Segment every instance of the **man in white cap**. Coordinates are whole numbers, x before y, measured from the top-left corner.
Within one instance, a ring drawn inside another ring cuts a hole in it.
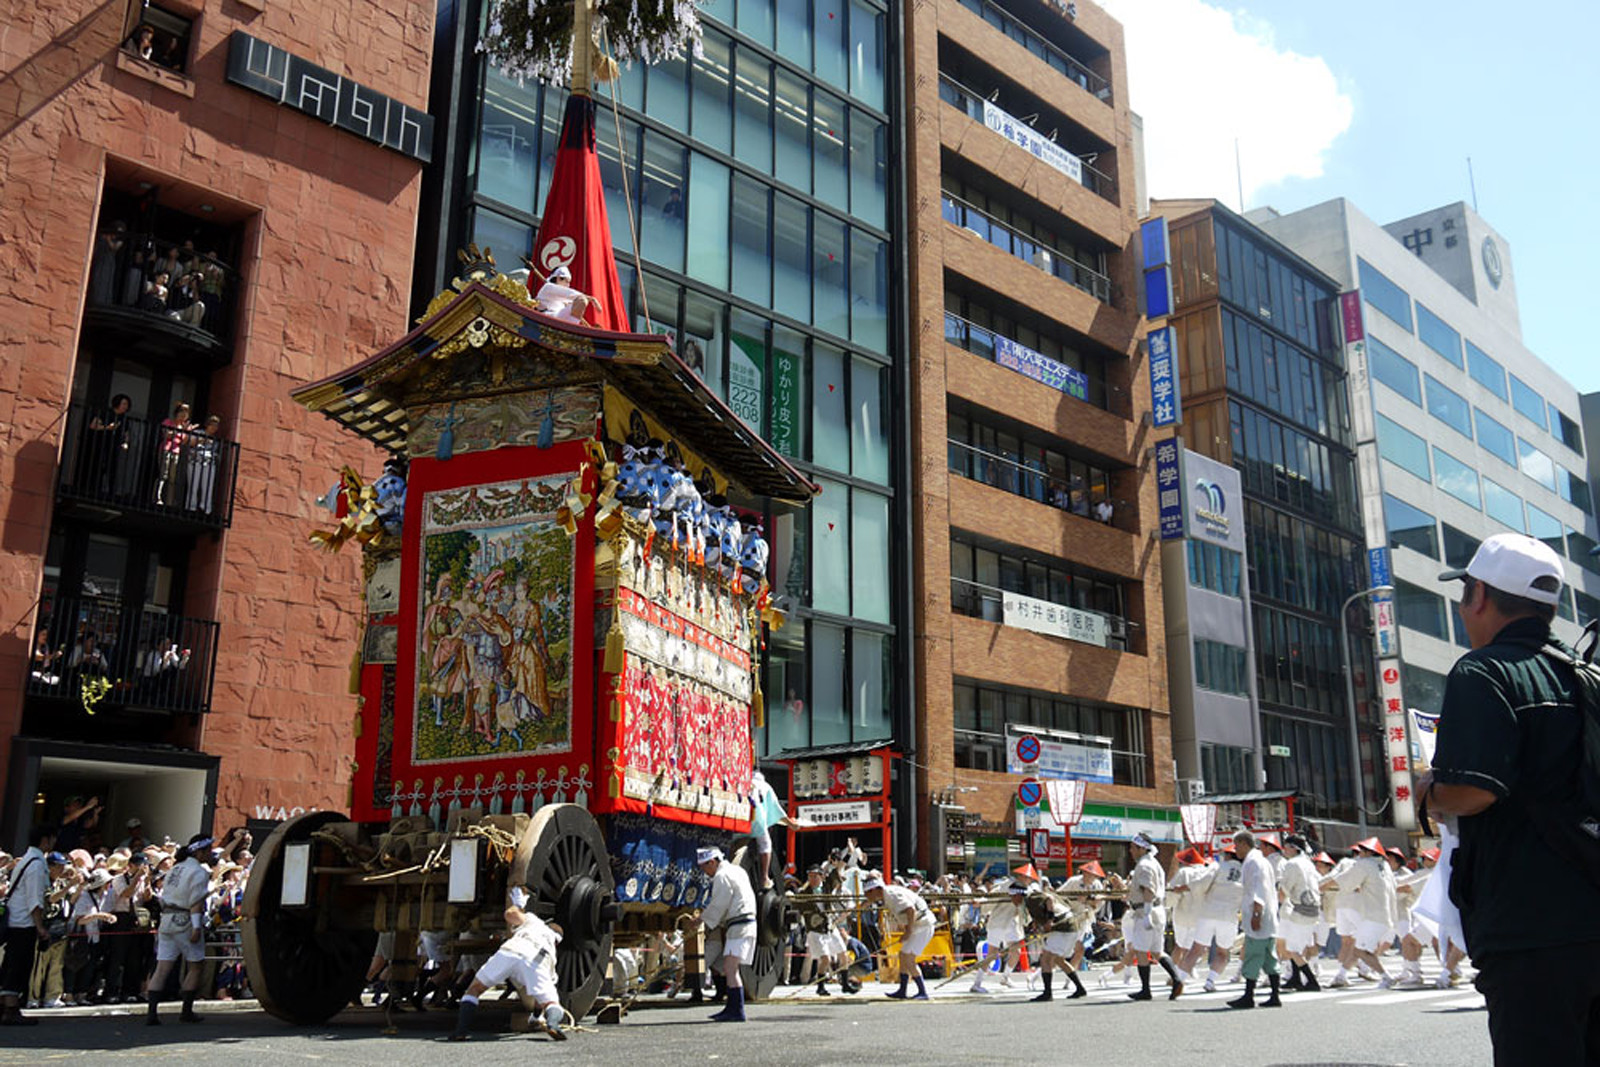
[[[1256,1007],[1254,992],[1261,970],[1265,969],[1269,979],[1270,995],[1260,1006],[1271,1008],[1282,1006],[1279,998],[1280,980],[1278,962],[1274,952],[1277,929],[1277,912],[1278,904],[1276,882],[1270,864],[1261,850],[1256,847],[1255,835],[1250,830],[1239,830],[1234,837],[1235,854],[1242,857],[1242,915],[1245,944],[1241,971],[1245,985],[1243,995],[1227,1003],[1229,1008],[1248,1009]]]
[[[723,1010],[709,1017],[715,1022],[745,1022],[746,1016],[740,966],[753,962],[756,939],[756,898],[750,879],[742,868],[726,860],[720,848],[705,847],[698,850],[696,857],[699,867],[712,881],[699,919],[707,932],[706,957],[722,970],[727,990],[727,1002]]]
[[[567,266],[557,266],[537,292],[536,300],[539,310],[561,321],[581,325],[591,304],[597,311],[604,311],[599,300],[571,286],[571,273]]]
[[[1322,913],[1321,898],[1318,888],[1319,877],[1308,856],[1305,838],[1295,832],[1283,837],[1284,861],[1279,872],[1279,895],[1282,901],[1279,911],[1279,946],[1284,957],[1290,963],[1292,975],[1283,988],[1293,990],[1320,991],[1318,980],[1308,965],[1315,952],[1315,930]]]
[[[886,995],[891,999],[904,999],[929,1000],[924,979],[917,964],[917,958],[930,942],[935,930],[934,917],[925,899],[911,890],[899,885],[886,885],[880,875],[875,872],[864,881],[863,890],[867,900],[882,907],[893,926],[900,933],[899,956],[899,985],[897,991]],[[915,996],[908,996],[908,980],[914,980],[917,988]]]
[[[1128,883],[1127,904],[1136,913],[1129,932],[1129,949],[1134,953],[1141,986],[1139,991],[1129,994],[1129,998],[1138,1001],[1151,1001],[1150,979],[1152,962],[1160,964],[1172,983],[1168,999],[1176,999],[1182,994],[1184,986],[1164,948],[1166,928],[1165,895],[1165,874],[1158,861],[1156,844],[1141,831],[1129,842],[1138,855],[1138,860]]]
[[[1417,794],[1431,815],[1455,817],[1460,841],[1451,861],[1451,900],[1459,907],[1467,945],[1478,969],[1477,989],[1485,995],[1496,1064],[1573,1065],[1600,1061],[1600,970],[1594,963],[1600,947],[1600,886],[1592,874],[1595,840],[1583,824],[1586,813],[1585,723],[1598,712],[1582,696],[1588,669],[1549,633],[1564,581],[1563,561],[1551,547],[1525,535],[1505,533],[1486,538],[1465,569],[1446,571],[1440,579],[1462,581],[1459,615],[1472,647],[1457,662],[1447,678],[1431,772],[1417,783]]]
[[[525,911],[530,895],[524,886],[512,886],[508,893],[509,903],[503,914],[511,934],[478,970],[460,1002],[457,1024],[448,1041],[466,1041],[482,994],[497,985],[508,983],[534,1002],[539,1024],[552,1040],[564,1041],[565,1012],[560,1003],[556,972],[557,948],[562,936],[561,929]]]

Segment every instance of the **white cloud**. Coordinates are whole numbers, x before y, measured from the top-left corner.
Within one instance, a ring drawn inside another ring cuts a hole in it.
[[[1125,28],[1131,107],[1144,118],[1148,188],[1152,197],[1214,197],[1235,208],[1239,199],[1234,156],[1237,137],[1246,206],[1255,207],[1255,193],[1284,179],[1321,177],[1327,151],[1352,122],[1353,104],[1322,57],[1301,55],[1277,46],[1269,24],[1198,0],[1098,0]]]

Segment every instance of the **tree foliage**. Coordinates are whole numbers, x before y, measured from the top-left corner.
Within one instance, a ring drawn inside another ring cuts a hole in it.
[[[571,75],[574,0],[491,0],[487,27],[479,46],[493,64],[510,77],[565,84]],[[684,56],[685,50],[700,55],[702,32],[698,9],[700,0],[594,0],[592,23],[597,41],[603,33],[611,55],[620,63],[640,62],[650,64]]]

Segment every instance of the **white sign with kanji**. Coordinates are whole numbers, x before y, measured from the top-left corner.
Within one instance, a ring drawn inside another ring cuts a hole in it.
[[[1384,742],[1380,750],[1387,770],[1390,799],[1394,809],[1396,828],[1409,830],[1415,827],[1416,821],[1406,711],[1403,705],[1400,677],[1400,660],[1391,658],[1379,660],[1379,694]]]

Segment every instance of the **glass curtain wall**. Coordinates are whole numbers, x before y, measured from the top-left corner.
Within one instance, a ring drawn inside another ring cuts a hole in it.
[[[807,512],[762,515],[772,547],[771,583],[795,605],[786,626],[769,637],[764,685],[768,713],[757,743],[763,757],[798,747],[890,738],[895,630],[890,542],[896,490],[890,446],[894,412],[890,341],[889,122],[885,76],[887,13],[872,0],[812,4],[806,0],[713,0],[704,6],[704,55],[624,70],[618,81],[597,91],[597,144],[614,247],[635,330],[665,333],[714,391],[824,491]],[[566,91],[512,81],[484,66],[465,233],[509,269],[530,252],[555,156]]]

